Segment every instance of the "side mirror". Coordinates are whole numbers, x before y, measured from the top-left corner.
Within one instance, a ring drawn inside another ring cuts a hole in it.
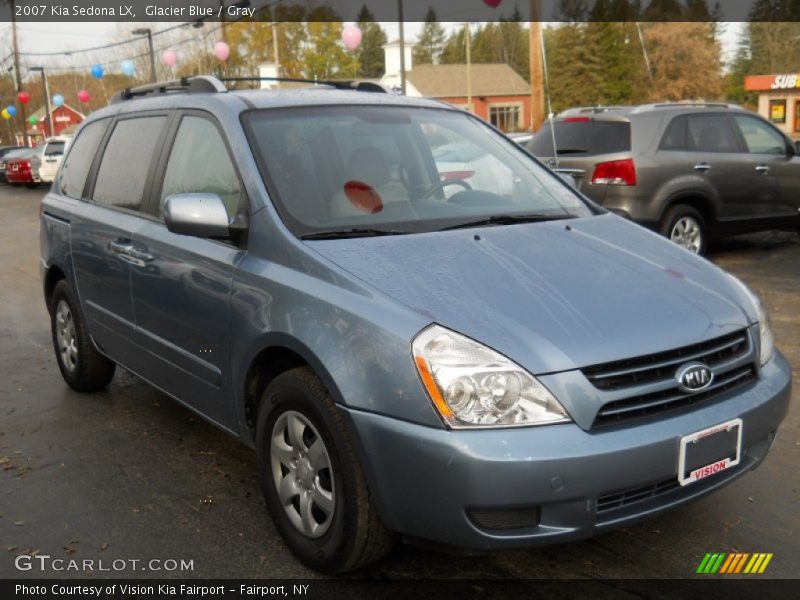
[[[574,174],[567,170],[553,169],[554,172],[564,181],[573,188],[578,189],[578,184],[577,179]]]
[[[164,211],[164,220],[169,231],[178,234],[204,238],[230,238],[230,221],[224,204],[218,195],[211,193],[187,193],[169,196],[166,200]]]

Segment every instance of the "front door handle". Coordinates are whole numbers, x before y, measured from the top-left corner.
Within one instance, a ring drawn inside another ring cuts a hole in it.
[[[132,245],[128,242],[117,241],[119,242],[110,242],[109,247],[111,250],[113,252],[121,255],[126,254],[132,249]]]
[[[128,250],[127,255],[135,259],[145,262],[150,262],[154,260],[153,255],[132,248]]]
[[[756,172],[760,173],[761,174],[768,174],[770,170],[770,167],[766,165],[759,165],[755,167]]]
[[[710,165],[706,163],[699,163],[693,166],[696,171],[703,172],[707,172],[711,169],[711,165]]]

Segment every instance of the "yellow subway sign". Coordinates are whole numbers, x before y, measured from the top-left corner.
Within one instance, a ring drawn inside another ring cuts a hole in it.
[[[773,556],[773,553],[707,553],[697,568],[696,573],[701,574],[759,574],[764,573]]]

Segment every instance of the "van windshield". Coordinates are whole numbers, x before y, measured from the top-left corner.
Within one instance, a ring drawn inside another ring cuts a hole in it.
[[[352,105],[346,106],[257,110],[244,115],[248,138],[275,205],[288,227],[298,236],[311,237],[413,233],[463,227],[587,216],[595,214],[576,192],[513,143],[477,119],[457,110]]]

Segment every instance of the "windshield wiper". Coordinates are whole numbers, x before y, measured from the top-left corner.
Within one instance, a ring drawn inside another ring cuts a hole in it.
[[[300,239],[305,240],[339,239],[346,238],[397,235],[403,235],[411,232],[384,229],[370,228],[346,228],[348,229],[328,230],[320,231],[304,234],[299,236]]]
[[[495,225],[503,225],[560,220],[576,218],[574,216],[565,214],[553,215],[541,214],[510,215],[495,215],[442,228],[441,231]]]
[[[589,152],[585,149],[571,148],[558,148],[557,150],[557,154],[561,155],[562,154],[572,154],[585,153]]]

